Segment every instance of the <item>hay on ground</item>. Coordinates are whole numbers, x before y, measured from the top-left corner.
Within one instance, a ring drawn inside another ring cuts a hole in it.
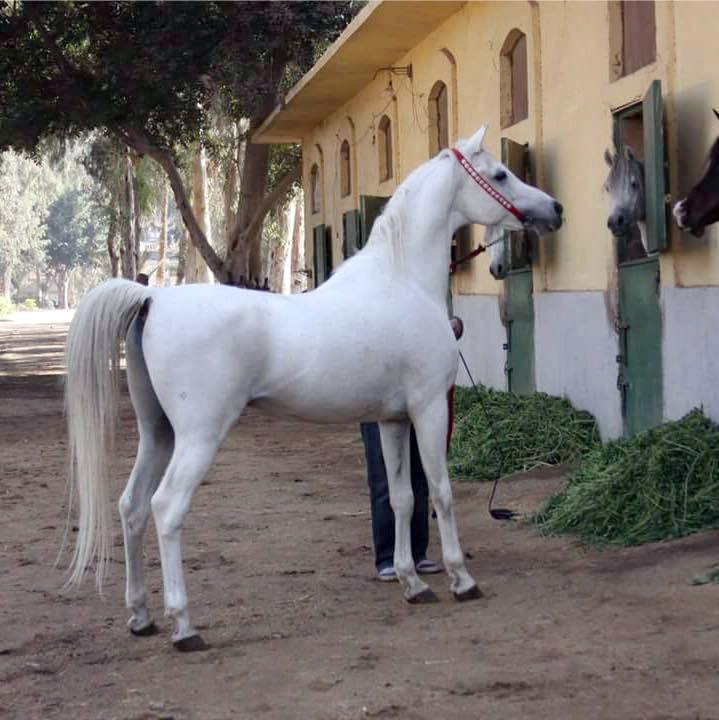
[[[575,410],[567,400],[540,393],[524,396],[493,390],[480,386],[476,389],[457,388],[455,394],[455,413],[456,421],[449,458],[451,475],[478,480],[491,480],[499,476],[522,470],[530,470],[539,466],[575,462],[582,455],[599,443],[599,433],[593,417],[585,412]]]
[[[719,527],[719,429],[698,410],[694,410],[679,421],[668,423],[630,438],[607,443],[592,450],[571,474],[567,488],[551,498],[535,519],[541,529],[548,533],[572,533],[593,544],[631,545],[686,535],[703,529]]]

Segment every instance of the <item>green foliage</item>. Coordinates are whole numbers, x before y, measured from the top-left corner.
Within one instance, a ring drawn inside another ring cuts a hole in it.
[[[59,196],[50,206],[47,223],[48,243],[46,253],[49,266],[59,271],[68,271],[76,267],[90,266],[100,261],[104,243],[102,218],[96,207],[89,202],[86,195],[76,188],[71,188]]]
[[[33,311],[38,309],[37,303],[36,299],[32,298],[27,298],[22,304],[22,309]]]
[[[48,168],[40,163],[12,150],[0,153],[0,269],[9,267],[14,276],[41,261],[45,242],[45,220],[49,195],[51,191],[47,181]]]
[[[349,2],[195,2],[171,3],[155,2],[116,2],[7,3],[0,24],[0,149],[10,145],[34,148],[44,135],[74,135],[98,128],[141,128],[157,145],[170,150],[197,142],[208,123],[208,110],[219,103],[233,119],[263,117],[276,103],[278,89],[288,67],[310,67],[317,41],[336,36],[354,14],[358,4]]]
[[[13,303],[4,296],[0,294],[0,317],[7,315],[15,311],[15,307]]]
[[[477,391],[459,387],[455,391],[455,408],[456,426],[453,434],[449,457],[450,472],[456,476],[479,480],[491,480],[499,476],[544,465],[575,462],[586,452],[599,443],[599,434],[594,418],[586,412],[575,410],[567,400],[540,393],[524,396],[494,390],[479,386]]]
[[[549,533],[573,533],[589,543],[631,545],[685,535],[706,528],[719,527],[719,429],[698,410],[694,410],[679,421],[671,422],[629,438],[607,443],[589,452],[571,475],[567,487],[552,498],[538,514],[536,520],[542,530]]]

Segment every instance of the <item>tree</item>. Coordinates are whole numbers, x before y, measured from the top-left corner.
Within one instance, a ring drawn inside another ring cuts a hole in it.
[[[45,238],[45,219],[47,207],[47,193],[43,183],[43,169],[40,164],[9,149],[0,155],[0,245],[0,294],[9,300],[11,296],[13,276],[17,277],[42,261]]]
[[[265,217],[301,177],[297,152],[275,165],[286,172],[270,177],[270,148],[248,143],[240,176],[235,225],[230,232],[225,257],[220,257],[209,242],[192,209],[177,150],[212,141],[202,131],[209,129],[213,109],[237,124],[245,118],[250,136],[278,101],[281,91],[314,61],[317,46],[326,43],[345,26],[361,3],[347,2],[265,2],[139,3],[119,2],[5,3],[0,21],[0,149],[11,146],[35,149],[42,137],[59,134],[72,135],[103,127],[140,155],[149,156],[163,167],[192,242],[217,278],[230,282],[257,274],[260,269],[260,233]]]
[[[71,273],[75,268],[90,267],[100,262],[103,252],[105,227],[100,212],[97,207],[87,200],[87,196],[79,187],[71,187],[64,191],[50,206],[47,221],[47,229],[48,243],[45,251],[49,268],[54,271],[60,293],[60,303],[64,308],[69,306],[68,287]]]

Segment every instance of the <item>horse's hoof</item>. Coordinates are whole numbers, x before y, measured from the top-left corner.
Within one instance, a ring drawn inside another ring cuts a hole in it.
[[[208,649],[209,645],[204,641],[200,635],[196,634],[173,642],[174,647],[181,652],[190,652],[203,651]]]
[[[435,603],[439,602],[439,599],[435,593],[429,588],[428,588],[415,595],[411,597],[407,598],[407,602],[411,604],[428,604]]]
[[[457,593],[453,593],[456,600],[461,602],[471,600],[478,599],[484,596],[476,584],[472,586],[472,587],[465,591]]]
[[[157,626],[154,622],[150,622],[150,623],[138,629],[134,629],[133,627],[130,627],[130,632],[135,636],[140,637],[144,637],[151,636],[156,634],[160,631]]]

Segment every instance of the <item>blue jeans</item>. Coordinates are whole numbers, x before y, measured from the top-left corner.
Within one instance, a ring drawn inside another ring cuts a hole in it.
[[[375,564],[378,571],[394,564],[395,525],[394,514],[390,504],[388,481],[381,446],[379,427],[377,423],[362,423],[360,427],[364,445],[367,468],[367,476],[370,493],[373,538],[375,550]],[[410,442],[410,464],[411,482],[414,495],[414,508],[411,520],[411,539],[412,553],[415,563],[425,558],[429,539],[428,500],[428,484],[421,463],[415,432],[412,427]]]

